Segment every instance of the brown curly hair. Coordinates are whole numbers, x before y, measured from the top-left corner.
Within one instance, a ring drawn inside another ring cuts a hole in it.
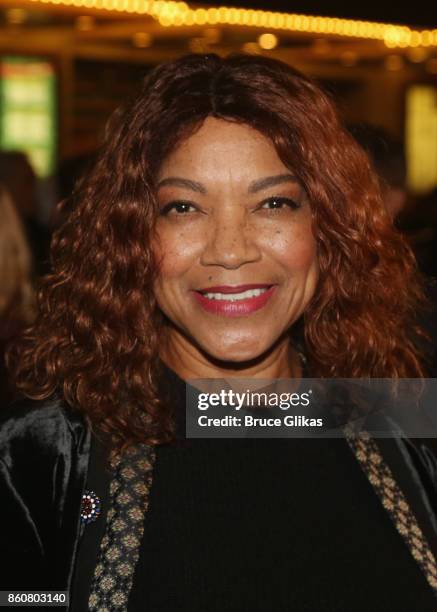
[[[51,251],[53,272],[45,278],[39,293],[39,317],[8,356],[19,389],[27,396],[42,399],[56,393],[87,416],[91,425],[109,434],[118,453],[136,441],[158,444],[171,438],[172,422],[158,394],[160,327],[164,324],[151,289],[158,270],[150,244],[158,211],[154,181],[161,163],[175,145],[198,129],[207,115],[248,124],[271,139],[281,160],[297,175],[307,192],[311,205],[320,271],[317,291],[303,316],[305,348],[312,377],[424,377],[417,341],[422,331],[414,324],[416,310],[423,299],[413,254],[401,235],[392,228],[366,155],[340,123],[333,103],[316,83],[284,63],[267,57],[233,54],[223,59],[215,54],[191,55],[155,67],[145,78],[140,95],[113,115],[107,126],[104,142],[93,168],[75,191],[68,220],[54,235]]]

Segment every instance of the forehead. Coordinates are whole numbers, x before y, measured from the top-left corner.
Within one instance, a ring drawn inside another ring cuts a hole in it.
[[[197,131],[180,142],[165,159],[158,174],[159,179],[172,175],[175,171],[186,174],[190,178],[199,177],[215,179],[234,177],[241,179],[247,178],[251,180],[270,171],[282,171],[287,169],[280,159],[272,142],[265,135],[248,125],[211,117],[207,117]]]

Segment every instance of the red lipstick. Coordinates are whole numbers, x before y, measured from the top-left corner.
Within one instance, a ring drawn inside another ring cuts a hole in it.
[[[250,314],[264,307],[272,296],[276,289],[276,285],[262,284],[245,284],[232,286],[226,285],[209,287],[193,291],[193,294],[196,300],[204,310],[210,313],[227,316],[242,316]],[[230,300],[207,297],[206,293],[237,294],[254,289],[266,289],[260,295],[238,299]]]

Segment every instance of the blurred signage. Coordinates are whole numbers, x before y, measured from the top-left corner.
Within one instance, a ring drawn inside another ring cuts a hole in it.
[[[408,168],[408,180],[409,186],[415,193],[424,193],[431,190],[437,186],[437,88],[429,85],[414,85],[408,89],[406,100],[406,145]]]
[[[56,153],[56,79],[53,67],[49,62],[43,60],[20,57],[5,57],[0,60],[0,148],[4,150],[22,151],[26,153],[38,176],[47,177],[53,173]]]

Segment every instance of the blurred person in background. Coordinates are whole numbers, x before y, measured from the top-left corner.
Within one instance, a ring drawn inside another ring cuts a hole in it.
[[[39,276],[49,271],[49,256],[50,232],[40,221],[38,217],[37,178],[33,169],[25,153],[17,151],[0,151],[0,182],[4,185],[11,197],[20,216],[33,257],[35,274]]]
[[[31,278],[32,270],[32,261],[31,254],[22,225],[11,198],[4,187],[0,185],[0,324],[0,405],[4,405],[12,400],[12,391],[8,381],[4,360],[4,352],[6,344],[15,337],[22,327],[32,322],[34,313],[33,302],[33,290]]]

